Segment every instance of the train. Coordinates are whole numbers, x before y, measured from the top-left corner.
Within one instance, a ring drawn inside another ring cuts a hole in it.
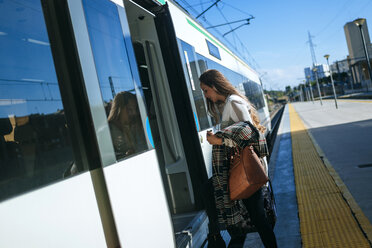
[[[208,218],[204,210],[202,188],[205,181],[211,177],[211,147],[206,140],[206,131],[218,128],[218,123],[207,113],[206,102],[199,85],[198,77],[207,69],[219,69],[239,91],[246,95],[256,107],[262,123],[270,131],[270,117],[258,74],[234,52],[216,38],[174,1],[161,0],[5,0],[0,3],[0,247],[200,247],[206,244]]]

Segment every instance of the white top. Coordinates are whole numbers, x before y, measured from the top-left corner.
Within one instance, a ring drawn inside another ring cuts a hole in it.
[[[252,119],[250,113],[250,108],[251,108],[247,101],[246,101],[241,97],[237,95],[233,94],[233,95],[228,96],[225,101],[224,104],[219,106],[219,109],[222,114],[221,115],[221,123],[220,128],[222,129],[227,127],[235,123],[245,121],[250,121],[252,124]],[[230,147],[232,147],[236,146],[235,142],[230,139],[226,138],[224,140],[224,144]]]
[[[221,127],[222,129],[234,123],[240,122],[243,121],[249,121],[253,124],[252,119],[250,113],[250,107],[249,103],[239,96],[237,95],[231,95],[226,98],[226,100],[222,110]]]
[[[229,126],[235,123],[245,121],[249,121],[253,123],[251,116],[251,108],[250,104],[238,95],[231,95],[227,97],[224,105],[220,106],[220,110],[222,110],[221,130],[222,129]],[[230,147],[234,147],[237,145],[232,139],[224,138],[223,144]],[[268,175],[268,169],[266,157],[263,158],[263,165],[266,175]],[[267,182],[266,186],[269,184]]]

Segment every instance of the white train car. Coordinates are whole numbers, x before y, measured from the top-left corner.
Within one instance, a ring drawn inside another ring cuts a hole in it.
[[[170,2],[169,6],[173,21],[178,42],[180,53],[182,60],[190,97],[198,131],[201,145],[207,167],[208,176],[211,176],[211,162],[210,158],[211,150],[211,146],[202,141],[206,135],[206,131],[214,126],[213,120],[208,116],[204,101],[199,84],[198,78],[206,69],[216,69],[222,72],[229,80],[242,94],[247,96],[257,109],[261,122],[267,129],[267,133],[271,130],[270,118],[266,102],[264,98],[258,74],[230,50],[199,24],[189,16],[180,8]]]
[[[211,174],[211,146],[205,141],[205,131],[215,125],[206,113],[205,103],[197,78],[207,68],[219,69],[256,104],[262,121],[269,123],[268,114],[257,74],[227,48],[172,2],[145,0],[16,0],[0,1],[0,117],[0,247],[199,247],[205,244],[208,220],[203,207],[202,187]]]

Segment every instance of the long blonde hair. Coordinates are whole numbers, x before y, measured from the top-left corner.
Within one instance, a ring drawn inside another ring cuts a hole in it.
[[[135,142],[133,137],[132,128],[130,127],[130,123],[121,123],[120,116],[123,111],[126,111],[126,109],[130,101],[136,101],[136,97],[135,95],[131,93],[126,91],[122,91],[115,95],[108,118],[108,122],[115,125],[116,127],[120,129],[124,137],[125,141],[131,149],[135,149]]]
[[[121,91],[123,92],[119,92],[114,98],[108,118],[108,121],[111,122],[115,122],[119,121],[120,116],[121,112],[125,110],[126,106],[128,105],[131,100],[136,100],[136,96],[135,95],[131,93],[126,91]]]
[[[211,69],[204,72],[199,78],[200,83],[202,83],[207,86],[214,89],[218,93],[216,94],[222,95],[227,98],[229,96],[233,94],[240,96],[243,99],[251,106],[250,113],[253,123],[253,124],[261,133],[265,133],[266,128],[260,124],[260,122],[255,106],[249,101],[247,97],[239,92],[228,80],[222,73],[215,69]],[[217,111],[217,105],[209,99],[205,99],[207,100],[207,106],[209,114],[219,122],[219,115]]]

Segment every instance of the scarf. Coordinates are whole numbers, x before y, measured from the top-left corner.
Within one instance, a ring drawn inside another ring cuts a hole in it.
[[[247,210],[245,208],[241,200],[233,201],[230,200],[228,184],[230,161],[230,153],[231,155],[235,147],[229,147],[225,145],[214,145],[212,152],[212,163],[213,171],[212,180],[214,188],[214,194],[218,216],[218,221],[221,227],[229,228],[227,227],[245,224],[241,222],[246,220]],[[262,158],[268,155],[268,150],[265,138],[250,122],[239,122],[227,127],[216,133],[218,137],[231,139],[236,143],[238,147],[242,149],[246,146],[253,146],[254,150],[259,157]]]

